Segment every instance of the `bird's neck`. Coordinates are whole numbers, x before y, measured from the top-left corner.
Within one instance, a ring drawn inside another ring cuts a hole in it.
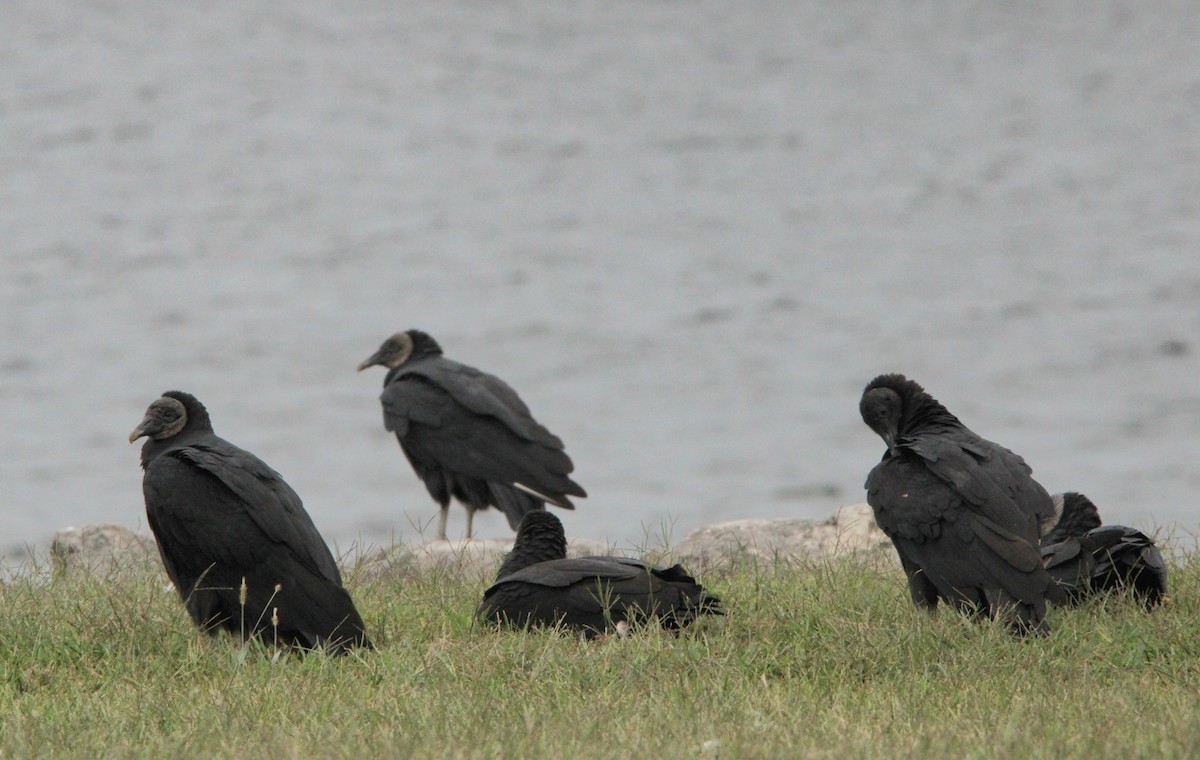
[[[542,562],[566,558],[566,544],[564,539],[555,540],[551,537],[534,537],[535,540],[519,540],[502,564],[495,579],[499,580],[532,565]]]
[[[183,448],[193,444],[200,440],[211,439],[214,435],[211,425],[188,425],[183,431],[165,440],[147,440],[143,445],[141,453],[141,465],[143,469],[147,468],[152,461],[166,452]]]
[[[905,414],[901,425],[900,434],[906,436],[941,427],[949,427],[962,428],[961,422],[935,399],[924,393],[911,396],[905,406]]]

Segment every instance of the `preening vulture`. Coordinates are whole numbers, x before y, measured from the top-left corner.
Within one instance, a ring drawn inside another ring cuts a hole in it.
[[[1031,470],[1020,456],[975,434],[915,382],[899,374],[880,375],[866,386],[859,406],[862,418],[888,445],[882,461],[871,470],[866,481],[867,501],[873,508],[878,525],[893,541],[908,579],[912,600],[920,607],[933,610],[941,599],[961,610],[1006,620],[1017,632],[1045,632],[1045,601],[1061,594],[1043,566],[1039,546],[1041,524],[1054,521],[1050,494],[1031,477]]]

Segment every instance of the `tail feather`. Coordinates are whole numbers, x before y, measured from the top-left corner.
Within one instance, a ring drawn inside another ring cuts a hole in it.
[[[492,502],[505,516],[512,530],[518,530],[524,516],[530,512],[544,510],[546,506],[541,499],[524,490],[488,481],[487,486]]]

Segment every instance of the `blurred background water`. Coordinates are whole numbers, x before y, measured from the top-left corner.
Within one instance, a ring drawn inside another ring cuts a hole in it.
[[[564,517],[569,533],[631,544],[677,539],[701,524],[742,517],[820,517],[863,498],[862,481],[883,450],[856,412],[860,390],[878,372],[902,371],[917,379],[974,430],[1023,454],[1047,489],[1089,493],[1110,522],[1196,530],[1200,423],[1200,12],[1192,3],[1068,3],[600,2],[290,3],[13,0],[0,30],[0,331],[0,549],[43,546],[56,528],[102,521],[145,527],[137,449],[125,437],[163,389],[188,389],[207,403],[219,434],[263,457],[298,490],[321,531],[341,549],[433,534],[436,509],[382,425],[377,399],[383,373],[353,370],[391,332],[417,326],[438,337],[450,357],[503,376],[565,442],[590,497]],[[503,517],[491,510],[475,521],[478,535],[511,535]],[[449,532],[462,534],[463,509],[454,508]]]

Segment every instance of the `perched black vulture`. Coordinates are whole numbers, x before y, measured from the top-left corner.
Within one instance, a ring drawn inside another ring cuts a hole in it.
[[[529,512],[522,520],[513,549],[500,568],[496,582],[486,590],[478,614],[481,619],[517,627],[563,627],[584,632],[589,638],[626,622],[635,623],[657,618],[664,629],[678,630],[703,614],[724,615],[719,599],[707,593],[679,564],[663,570],[637,560],[614,557],[566,558],[566,542],[561,522],[549,512]]]
[[[1019,632],[1044,632],[1048,629],[1043,621],[1047,596],[1056,597],[1059,593],[1042,564],[1038,545],[1040,524],[1054,520],[1050,495],[1031,476],[1031,470],[1020,456],[973,433],[917,383],[899,374],[880,375],[865,387],[859,408],[863,419],[888,445],[883,459],[869,474],[865,486],[879,526],[893,541],[905,570],[914,604],[933,611],[940,598],[961,610],[1003,618]]]
[[[378,351],[358,366],[359,371],[378,364],[389,368],[381,397],[385,429],[395,433],[403,452],[435,501],[441,506],[437,537],[444,540],[450,498],[455,498],[467,508],[467,538],[472,538],[473,512],[495,506],[504,513],[515,531],[526,513],[543,509],[546,502],[568,509],[574,508],[569,496],[584,497],[586,492],[568,477],[574,468],[561,440],[537,422],[514,390],[499,378],[443,357],[441,347],[430,335],[418,330],[407,330],[388,338]]]
[[[197,626],[213,634],[220,629],[304,649],[323,647],[337,654],[352,646],[371,647],[362,620],[343,584],[334,559],[297,495],[279,475],[256,456],[216,436],[206,408],[191,394],[171,390],[150,405],[141,423],[129,435],[130,442],[148,436],[142,450],[143,488],[149,525],[155,535],[165,568]]]
[[[1068,602],[1077,603],[1097,594],[1128,588],[1149,609],[1163,601],[1168,592],[1168,576],[1165,561],[1152,539],[1136,529],[1120,525],[1099,527],[1101,522],[1096,506],[1086,497],[1074,491],[1053,496],[1060,517],[1054,528],[1043,536],[1041,551],[1044,565],[1052,578],[1066,593]]]

